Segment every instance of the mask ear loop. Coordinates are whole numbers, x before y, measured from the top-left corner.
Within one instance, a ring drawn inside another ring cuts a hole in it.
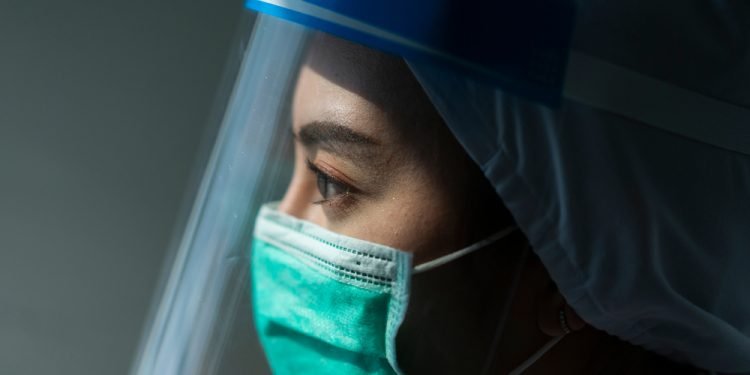
[[[557,336],[551,339],[543,346],[539,350],[509,373],[509,375],[519,375],[521,374],[538,360],[549,350],[553,347],[568,334],[562,334],[564,335]]]
[[[521,275],[529,253],[530,247],[526,246],[523,251],[520,259],[513,276],[513,280],[511,286],[511,292],[508,298],[504,303],[500,319],[495,329],[495,333],[482,370],[481,374],[488,374],[494,361],[494,355],[500,343],[500,339],[502,336],[510,309],[520,283]]]
[[[494,356],[500,341],[510,307],[517,291],[518,286],[520,283],[520,277],[531,247],[527,246],[522,254],[522,258],[514,276],[510,298],[506,302],[504,306],[501,320],[498,323],[495,334],[482,374],[486,374],[491,370],[491,366],[494,361]],[[559,315],[560,324],[565,334],[554,337],[545,343],[541,348],[510,372],[509,375],[520,375],[537,361],[568,334],[571,330],[568,325],[564,310],[560,310]]]
[[[519,228],[516,226],[510,226],[480,241],[462,249],[424,263],[417,265],[413,268],[413,273],[416,274],[436,268],[452,261],[467,255],[501,239],[514,232]]]

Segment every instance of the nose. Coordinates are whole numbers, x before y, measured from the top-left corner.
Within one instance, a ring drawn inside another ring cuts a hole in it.
[[[295,170],[286,192],[278,208],[279,211],[303,220],[310,220],[311,202],[315,199],[316,187],[315,182],[305,174],[306,169],[296,165]]]
[[[286,192],[282,200],[279,205],[278,210],[282,212],[300,219],[304,219],[304,213],[305,209],[301,197],[301,188],[296,184],[292,181],[288,187]]]

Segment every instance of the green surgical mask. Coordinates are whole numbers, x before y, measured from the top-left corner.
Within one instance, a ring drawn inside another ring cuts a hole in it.
[[[334,233],[316,225],[277,211],[275,203],[262,207],[256,222],[251,263],[254,314],[257,331],[274,374],[401,374],[396,359],[396,335],[406,314],[412,273],[425,271],[451,261],[501,239],[514,231],[515,227],[509,228],[466,248],[412,268],[412,254],[403,251]]]

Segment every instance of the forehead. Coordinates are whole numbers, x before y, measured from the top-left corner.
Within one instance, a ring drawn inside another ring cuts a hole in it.
[[[299,133],[300,128],[310,123],[324,121],[337,123],[377,139],[389,138],[389,130],[397,111],[388,97],[394,93],[394,82],[404,78],[392,73],[400,61],[395,58],[353,43],[321,34],[313,38],[298,79],[293,104],[293,125],[295,133]]]
[[[335,83],[308,67],[303,67],[300,73],[293,103],[293,111],[292,115],[294,132],[299,135],[300,129],[308,124],[316,122],[333,122],[352,129],[378,139],[387,134],[388,118],[382,110],[360,95]]]
[[[318,33],[312,39],[306,56],[304,65],[335,83],[348,90],[357,93],[377,105],[386,105],[387,100],[393,92],[399,89],[405,89],[409,86],[419,87],[406,64],[400,57],[392,55],[323,33]]]
[[[403,59],[325,34],[317,34],[312,40],[298,79],[293,106],[293,121],[296,129],[312,121],[334,121],[357,128],[370,134],[376,133],[379,139],[397,130],[403,131],[403,124],[414,123],[413,118],[426,107],[432,108]]]

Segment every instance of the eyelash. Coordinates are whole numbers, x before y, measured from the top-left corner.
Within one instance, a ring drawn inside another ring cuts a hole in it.
[[[312,202],[314,204],[318,204],[333,203],[338,200],[347,198],[351,196],[351,194],[355,189],[348,184],[343,182],[327,173],[323,171],[308,159],[307,164],[308,169],[312,171],[316,176],[318,180],[317,181],[318,190],[323,197],[323,199]],[[345,191],[337,194],[332,197],[326,198],[324,192],[320,189],[322,179],[324,185],[333,184]]]

